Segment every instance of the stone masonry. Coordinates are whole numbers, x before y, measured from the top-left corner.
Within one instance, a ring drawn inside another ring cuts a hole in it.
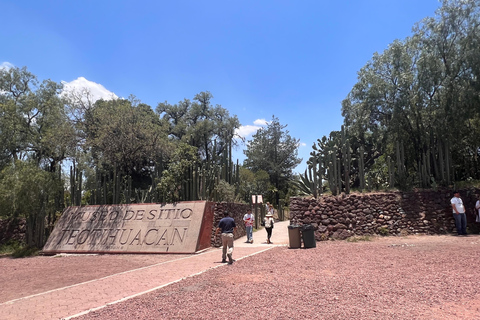
[[[364,194],[356,193],[347,195],[343,194],[338,196],[323,196],[318,199],[308,198],[292,198],[290,206],[290,215],[291,223],[300,225],[309,224],[313,225],[316,230],[315,235],[316,240],[339,239],[345,239],[351,236],[376,235],[404,235],[420,233],[425,234],[443,234],[451,232],[455,229],[455,223],[453,218],[450,200],[453,196],[452,190],[427,191],[368,193]],[[469,223],[475,221],[474,207],[479,189],[474,188],[470,189],[459,190],[467,210],[467,219]]]

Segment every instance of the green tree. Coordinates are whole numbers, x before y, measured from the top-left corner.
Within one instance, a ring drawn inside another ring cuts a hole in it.
[[[167,168],[163,171],[161,179],[156,188],[161,195],[163,202],[174,202],[182,199],[182,192],[184,192],[183,185],[187,182],[188,178],[187,172],[199,164],[198,154],[196,148],[181,142],[175,150],[167,165]]]
[[[50,80],[46,80],[39,84],[38,79],[25,68],[0,69],[0,144],[1,148],[0,155],[0,164],[12,160],[32,158],[41,166],[50,171],[55,171],[59,163],[71,155],[75,144],[75,137],[73,127],[65,113],[62,102],[58,95],[63,86]]]
[[[210,103],[213,97],[211,93],[207,91],[196,94],[192,102],[186,98],[173,106],[167,102],[159,103],[156,110],[163,122],[167,124],[170,137],[174,140],[178,140],[189,144],[196,147],[202,160],[208,161],[220,155],[234,143],[235,130],[239,128],[240,124],[236,116],[230,116],[228,111],[219,105],[214,106]]]
[[[273,186],[276,193],[276,200],[278,204],[278,199],[286,194],[288,187],[288,181],[292,179],[293,175],[293,169],[303,160],[297,157],[298,154],[299,140],[291,137],[285,125],[281,125],[277,117],[272,116],[272,119],[265,128],[260,129],[253,135],[253,139],[247,143],[247,148],[244,152],[246,156],[244,166],[254,172],[258,172],[262,170],[268,173],[271,185]]]
[[[86,145],[90,150],[96,167],[110,172],[116,167],[120,175],[130,175],[133,179],[134,186],[140,187],[144,179],[148,180],[156,164],[157,160],[168,156],[171,149],[167,140],[167,135],[158,118],[149,106],[138,102],[134,99],[126,100],[122,98],[108,101],[98,100],[85,116]]]
[[[254,172],[243,166],[239,166],[239,179],[238,198],[249,204],[251,200],[251,195],[258,194],[267,195],[268,190],[271,190],[270,178],[267,172],[263,170],[259,170],[254,173]],[[264,201],[267,202],[266,198]],[[272,199],[267,200],[271,201]]]
[[[352,141],[367,154],[374,155],[372,163],[365,162],[365,171],[375,168],[378,174],[381,166],[389,168],[388,179],[392,176],[391,172],[394,166],[397,186],[404,187],[412,186],[429,187],[433,181],[447,186],[455,179],[480,178],[478,174],[480,145],[475,137],[479,134],[477,123],[480,116],[478,69],[478,56],[480,33],[480,4],[476,1],[444,0],[435,17],[425,19],[415,27],[413,36],[402,41],[396,40],[381,54],[377,54],[358,72],[358,81],[342,104],[342,113]]]
[[[63,189],[64,182],[58,174],[52,173],[39,169],[34,162],[30,162],[17,160],[6,167],[0,172],[0,218],[25,218],[27,222],[26,227],[26,239],[27,245],[42,248],[45,242],[46,223],[53,226],[57,213],[63,209],[58,207],[57,198]]]

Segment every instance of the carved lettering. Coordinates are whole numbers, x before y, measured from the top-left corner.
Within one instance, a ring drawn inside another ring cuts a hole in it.
[[[89,229],[85,229],[80,232],[77,238],[77,244],[81,244],[85,243],[89,236],[90,232],[90,230]],[[83,238],[84,236],[84,240]]]
[[[121,230],[118,229],[110,229],[110,231],[109,231],[107,239],[111,239],[111,245],[115,244],[115,241],[119,231]],[[113,235],[112,233],[113,230]]]
[[[147,218],[148,220],[152,220],[154,219],[157,212],[157,210],[150,210],[149,215]]]
[[[127,210],[124,217],[124,220],[130,220],[134,217],[135,213],[135,212],[131,210]]]
[[[165,209],[164,211],[168,212],[167,213],[167,215],[165,219],[170,219],[170,214],[176,210],[174,209]]]
[[[148,245],[151,245],[155,243],[155,237],[152,242],[148,241],[147,242],[147,238],[149,237],[150,232],[155,231],[157,235],[158,233],[158,229],[151,229],[147,231],[144,239],[144,243]]]
[[[139,230],[137,234],[136,234],[134,238],[130,244],[131,246],[135,240],[136,242],[137,240],[137,245],[140,245],[141,243],[141,230]]]
[[[111,222],[112,220],[116,220],[119,215],[119,212],[117,211],[112,211],[110,214],[110,218]]]
[[[120,241],[119,241],[121,245],[125,245],[128,241],[128,240],[130,237],[130,235],[133,230],[134,229],[130,229],[129,233],[125,241],[122,240],[124,233],[127,229],[122,229],[122,233],[120,237]]]
[[[168,240],[166,236],[167,232],[167,229],[165,229],[165,230],[160,237],[157,242],[156,245],[159,245],[161,241],[164,241],[163,245],[168,245]]]
[[[138,210],[135,217],[135,220],[142,220],[145,212],[144,210]]]
[[[100,221],[105,221],[106,217],[108,213],[108,211],[101,211],[99,218]]]
[[[90,215],[93,213],[86,211],[84,212],[82,212],[81,220],[84,221],[88,221],[90,219]]]
[[[77,235],[79,231],[80,230],[73,229],[71,232],[66,244],[71,245],[75,243],[72,242],[71,244],[70,241],[71,240],[73,239],[74,240]]]
[[[103,234],[103,229],[93,229],[91,232],[91,239],[90,244],[96,245],[95,244],[97,243],[97,239],[101,239]],[[100,236],[97,235],[100,234]],[[100,242],[99,240],[98,242]]]
[[[174,228],[172,239],[170,244],[173,245],[175,241],[175,235],[178,235],[178,239],[179,238],[181,243],[183,243],[183,241],[185,238],[186,232],[188,228],[183,228],[183,238],[180,234],[179,230],[176,228]]]
[[[193,212],[190,208],[186,208],[181,211],[181,217],[184,219],[189,219]]]
[[[57,244],[58,245],[60,244],[63,239],[65,235],[69,230],[70,229],[63,229],[62,232],[63,232],[61,237]]]
[[[144,204],[101,206],[71,207],[66,209],[62,217],[44,248],[45,252],[61,252],[61,250],[77,250],[81,252],[95,251],[94,252],[121,250],[127,252],[194,252],[198,250],[199,232],[203,233],[204,221],[202,211],[205,207],[194,205],[179,203],[177,204]]]
[[[96,211],[92,213],[91,216],[90,221],[95,221],[99,213]]]

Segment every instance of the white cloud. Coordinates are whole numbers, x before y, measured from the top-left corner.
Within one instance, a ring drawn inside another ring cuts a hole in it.
[[[6,62],[2,62],[0,65],[0,69],[4,69],[8,70],[13,67],[14,67],[14,65],[10,63],[5,61]]]
[[[306,143],[300,142],[299,145],[301,147],[303,147],[307,146]]]
[[[254,133],[260,128],[259,126],[249,125],[244,125],[246,126],[242,126],[236,130],[236,135],[237,135],[243,138],[246,138]]]
[[[258,119],[254,121],[254,124],[258,126],[264,126],[268,124],[269,122],[264,119]]]
[[[267,125],[269,123],[264,119],[258,119],[253,122],[255,124],[253,125],[246,125],[242,126],[236,130],[236,135],[237,135],[245,139],[254,134],[259,129],[262,127]]]
[[[64,86],[62,93],[62,95],[74,94],[74,95],[82,97],[82,100],[85,99],[92,103],[96,101],[101,99],[106,100],[111,100],[119,98],[114,93],[106,89],[103,85],[90,81],[83,77],[80,77],[70,82],[61,81]]]

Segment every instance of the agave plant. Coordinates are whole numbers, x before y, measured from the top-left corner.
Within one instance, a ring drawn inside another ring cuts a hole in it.
[[[308,172],[306,168],[304,175],[301,174],[297,177],[300,177],[295,181],[293,181],[294,185],[298,188],[301,195],[311,195],[317,198],[319,189],[317,183],[314,181],[317,180],[312,178],[312,173],[311,168]]]

